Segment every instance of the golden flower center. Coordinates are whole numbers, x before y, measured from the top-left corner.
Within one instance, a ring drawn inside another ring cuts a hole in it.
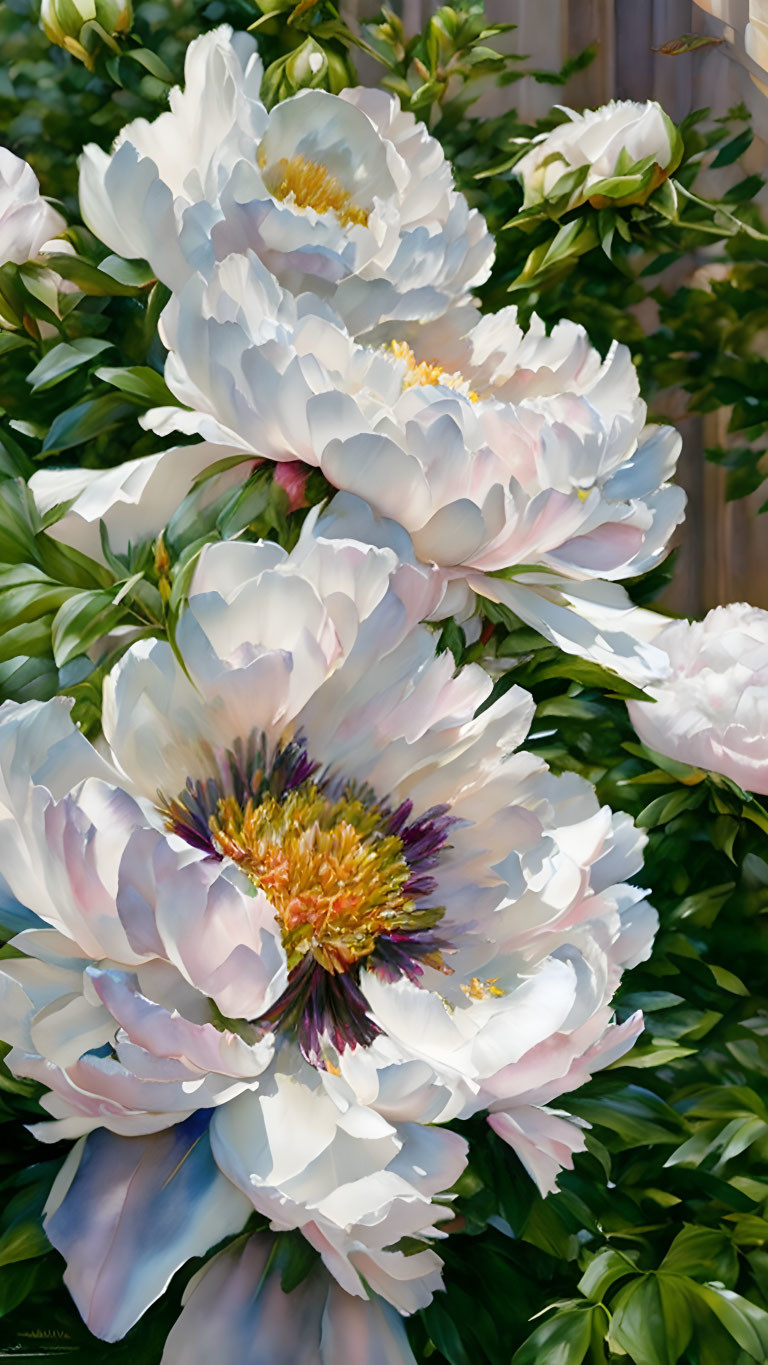
[[[505,994],[504,990],[498,986],[498,978],[487,978],[483,980],[474,975],[468,984],[462,984],[460,988],[469,999],[476,1001],[490,999],[494,997],[500,997]]]
[[[264,180],[272,196],[279,201],[290,200],[297,208],[311,208],[320,214],[332,210],[343,227],[354,225],[367,226],[369,216],[367,211],[355,204],[350,194],[336,177],[331,174],[322,164],[310,161],[299,155],[288,158],[282,158],[264,172]]]
[[[397,359],[405,361],[407,367],[403,382],[403,388],[408,389],[419,386],[440,385],[464,392],[472,402],[478,401],[478,394],[468,388],[467,382],[461,372],[449,372],[436,363],[428,361],[418,361],[411,347],[406,342],[394,340],[390,344],[390,348]]]
[[[250,800],[243,809],[231,796],[220,801],[210,832],[221,852],[236,862],[253,883],[269,897],[281,926],[283,943],[290,969],[308,953],[329,973],[343,972],[373,951],[379,934],[423,926],[425,917],[434,924],[443,910],[418,910],[403,890],[411,874],[400,838],[381,830],[382,812],[349,795],[333,802],[310,783],[291,791],[280,802],[269,796],[255,804]]]

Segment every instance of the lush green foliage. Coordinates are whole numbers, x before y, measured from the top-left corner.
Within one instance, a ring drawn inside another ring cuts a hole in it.
[[[647,1031],[633,1053],[566,1101],[589,1124],[588,1151],[545,1202],[508,1149],[478,1120],[470,1123],[473,1159],[459,1186],[451,1238],[445,1246],[448,1291],[412,1324],[416,1355],[435,1364],[632,1361],[637,1365],[743,1365],[768,1358],[768,999],[753,993],[768,949],[768,813],[732,784],[663,760],[636,744],[622,699],[632,691],[592,666],[568,660],[490,603],[483,640],[467,649],[460,628],[447,626],[440,641],[458,659],[505,660],[499,690],[516,681],[532,691],[539,705],[531,743],[556,768],[582,771],[612,807],[629,811],[649,833],[645,878],[663,922],[652,960],[629,974],[617,1003],[620,1017],[642,1007]],[[408,43],[397,18],[387,12],[362,35],[349,33],[330,2],[214,0],[204,7],[144,0],[121,56],[105,48],[92,73],[46,41],[26,0],[12,0],[1,17],[0,115],[5,141],[32,161],[47,192],[61,198],[75,222],[75,160],[85,135],[106,144],[126,119],[159,111],[191,37],[225,18],[242,27],[255,23],[267,65],[265,94],[274,101],[309,82],[337,89],[352,79],[354,52],[364,46],[382,62],[382,78],[443,139],[462,186],[498,235],[498,259],[484,302],[493,310],[513,298],[524,312],[581,320],[603,350],[614,337],[630,344],[649,401],[674,384],[687,391],[694,412],[727,408],[739,444],[709,454],[729,468],[729,495],[739,496],[759,486],[763,473],[757,448],[768,425],[768,364],[754,345],[767,320],[768,252],[752,199],[762,183],[752,175],[729,188],[715,211],[701,202],[695,187],[702,166],[735,164],[752,136],[743,109],[712,125],[700,111],[684,123],[682,165],[647,203],[557,212],[515,223],[523,196],[510,171],[519,139],[536,132],[509,115],[479,123],[467,114],[472,99],[489,81],[513,84],[525,67],[492,49],[500,26],[487,26],[477,5],[445,7]],[[163,351],[155,331],[165,294],[141,267],[108,257],[85,229],[70,230],[75,253],[50,262],[74,286],[58,319],[49,275],[36,266],[0,270],[0,374],[0,563],[0,687],[5,696],[27,699],[70,690],[83,728],[98,733],[101,678],[116,652],[91,660],[86,652],[118,624],[172,637],[196,551],[202,541],[246,530],[291,543],[301,515],[288,516],[282,495],[261,472],[208,508],[202,521],[188,498],[155,546],[117,557],[105,543],[107,569],[54,543],[33,506],[23,480],[44,460],[103,468],[159,447],[137,424],[144,409],[171,400],[162,378]],[[21,1126],[36,1115],[36,1087],[0,1071],[1,1173],[5,1207],[0,1224],[0,1350],[21,1347],[77,1359],[155,1365],[193,1262],[123,1343],[107,1347],[87,1335],[60,1281],[62,1263],[40,1232],[40,1212],[61,1153],[41,1150]],[[702,247],[728,274],[698,288],[681,281],[680,262]],[[297,1282],[308,1266],[301,1241],[286,1250],[284,1283]],[[644,332],[636,306],[650,299],[659,310],[656,330]],[[636,599],[645,601],[662,579],[636,583]],[[313,71],[306,58],[317,49],[325,64]],[[326,495],[318,474],[311,500]]]

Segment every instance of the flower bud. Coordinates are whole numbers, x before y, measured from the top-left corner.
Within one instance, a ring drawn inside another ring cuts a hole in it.
[[[597,208],[645,202],[650,196],[678,166],[683,150],[681,135],[661,107],[655,102],[612,101],[598,109],[585,111],[582,115],[563,107],[567,120],[552,131],[534,138],[530,149],[515,165],[514,174],[522,181],[527,209],[547,199],[559,216],[587,201]]]
[[[335,94],[346,86],[354,83],[354,75],[345,56],[321,46],[309,36],[302,44],[289,53],[273,62],[266,71],[262,87],[262,97],[269,108],[303,89],[323,88]]]
[[[93,71],[95,53],[100,43],[104,43],[114,51],[118,51],[114,38],[129,32],[133,22],[132,0],[42,0],[40,24],[50,41],[62,47]]]

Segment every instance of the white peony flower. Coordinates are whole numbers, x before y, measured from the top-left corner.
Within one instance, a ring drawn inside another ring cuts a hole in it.
[[[64,230],[66,220],[41,195],[37,177],[29,164],[4,147],[0,147],[0,266],[10,262],[22,264],[37,256],[48,240]]]
[[[573,774],[555,779],[540,760],[522,751],[533,701],[517,687],[476,716],[492,685],[481,668],[455,670],[420,620],[436,602],[435,577],[387,548],[323,536],[312,513],[292,554],[271,543],[224,542],[203,549],[174,644],[144,639],[130,647],[105,684],[104,744],[98,753],[70,723],[65,702],[7,704],[0,713],[0,850],[9,892],[42,923],[12,940],[23,956],[2,962],[0,1034],[14,1045],[6,1060],[14,1073],[40,1080],[51,1121],[34,1129],[42,1140],[82,1137],[52,1191],[46,1231],[68,1262],[67,1282],[91,1330],[110,1341],[124,1334],[183,1262],[240,1229],[255,1208],[274,1230],[300,1230],[346,1293],[365,1299],[368,1289],[405,1314],[425,1304],[440,1283],[440,1259],[429,1245],[448,1213],[443,1200],[466,1163],[465,1141],[439,1124],[485,1111],[545,1191],[584,1143],[579,1128],[551,1102],[631,1045],[643,1024],[637,1015],[615,1026],[609,1005],[624,967],[648,955],[656,921],[641,893],[623,880],[640,866],[643,835],[597,803],[592,787]],[[414,1256],[398,1248],[403,1237],[426,1242]],[[167,1231],[145,1245],[150,1207],[154,1226]]]
[[[663,755],[692,766],[725,775],[747,791],[768,795],[768,612],[741,602],[713,608],[702,621],[672,621],[661,629],[653,641],[668,654],[672,674],[663,683],[648,690],[653,702],[628,704],[631,721],[643,743]]]
[[[538,318],[524,335],[513,308],[474,321],[465,333],[447,328],[442,348],[434,327],[416,352],[403,340],[384,348],[354,342],[337,317],[312,296],[289,296],[252,253],[231,256],[215,267],[210,282],[196,275],[162,314],[162,337],[169,348],[165,381],[185,408],[156,408],[143,421],[163,435],[178,430],[279,462],[297,460],[320,468],[331,485],[364,499],[378,516],[398,521],[408,530],[420,559],[439,566],[449,590],[442,606],[443,615],[470,612],[474,593],[499,601],[568,652],[585,655],[641,684],[664,670],[664,655],[645,642],[631,602],[616,581],[642,573],[660,560],[683,513],[685,494],[671,484],[681,441],[670,427],[644,427],[645,409],[627,347],[614,345],[603,362],[580,327],[562,322],[548,338]]]
[[[523,183],[526,208],[563,191],[557,189],[561,177],[581,168],[588,168],[584,179],[575,185],[568,183],[569,209],[600,193],[600,183],[626,173],[637,163],[652,157],[653,174],[639,197],[645,199],[679,164],[683,149],[680,134],[657,102],[611,101],[597,109],[578,113],[566,107],[559,106],[568,119],[552,131],[534,138],[531,148],[515,165],[514,173]],[[632,202],[632,192],[617,202]],[[604,204],[601,196],[598,207]]]
[[[451,170],[437,141],[391,96],[379,90],[352,89],[337,95],[306,89],[267,112],[259,97],[262,69],[252,38],[223,26],[191,43],[186,59],[184,92],[172,90],[170,111],[150,124],[140,119],[122,129],[111,155],[88,145],[81,161],[80,200],[84,219],[99,238],[124,257],[146,257],[162,282],[179,289],[195,267],[209,270],[217,259],[252,248],[292,293],[309,290],[330,300],[354,334],[364,333],[387,318],[426,319],[442,316],[489,275],[494,245],[482,218],[454,188]]]

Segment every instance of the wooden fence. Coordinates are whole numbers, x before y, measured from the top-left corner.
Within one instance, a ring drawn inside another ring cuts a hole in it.
[[[693,109],[709,106],[716,117],[741,100],[750,106],[757,135],[747,157],[748,170],[766,172],[768,152],[768,0],[484,0],[489,19],[514,23],[519,27],[506,38],[512,50],[530,55],[532,66],[553,69],[597,39],[599,46],[597,59],[561,91],[526,79],[503,91],[489,91],[475,108],[490,117],[513,101],[524,117],[537,117],[549,108],[553,100],[577,107],[595,106],[611,98],[658,99],[676,121]],[[706,461],[703,450],[723,442],[728,413],[699,418],[686,415],[683,394],[670,393],[664,408],[679,426],[685,443],[678,475],[690,498],[675,581],[662,603],[671,610],[697,616],[718,603],[743,599],[768,609],[768,514],[758,518],[757,509],[768,494],[764,491],[732,503],[725,503],[723,471]],[[653,49],[690,31],[708,33],[723,40],[720,44],[677,57],[664,56]],[[393,0],[410,31],[415,31],[437,6],[437,0]],[[377,0],[347,0],[346,11],[363,19],[381,7]],[[691,272],[700,264],[692,259]]]

